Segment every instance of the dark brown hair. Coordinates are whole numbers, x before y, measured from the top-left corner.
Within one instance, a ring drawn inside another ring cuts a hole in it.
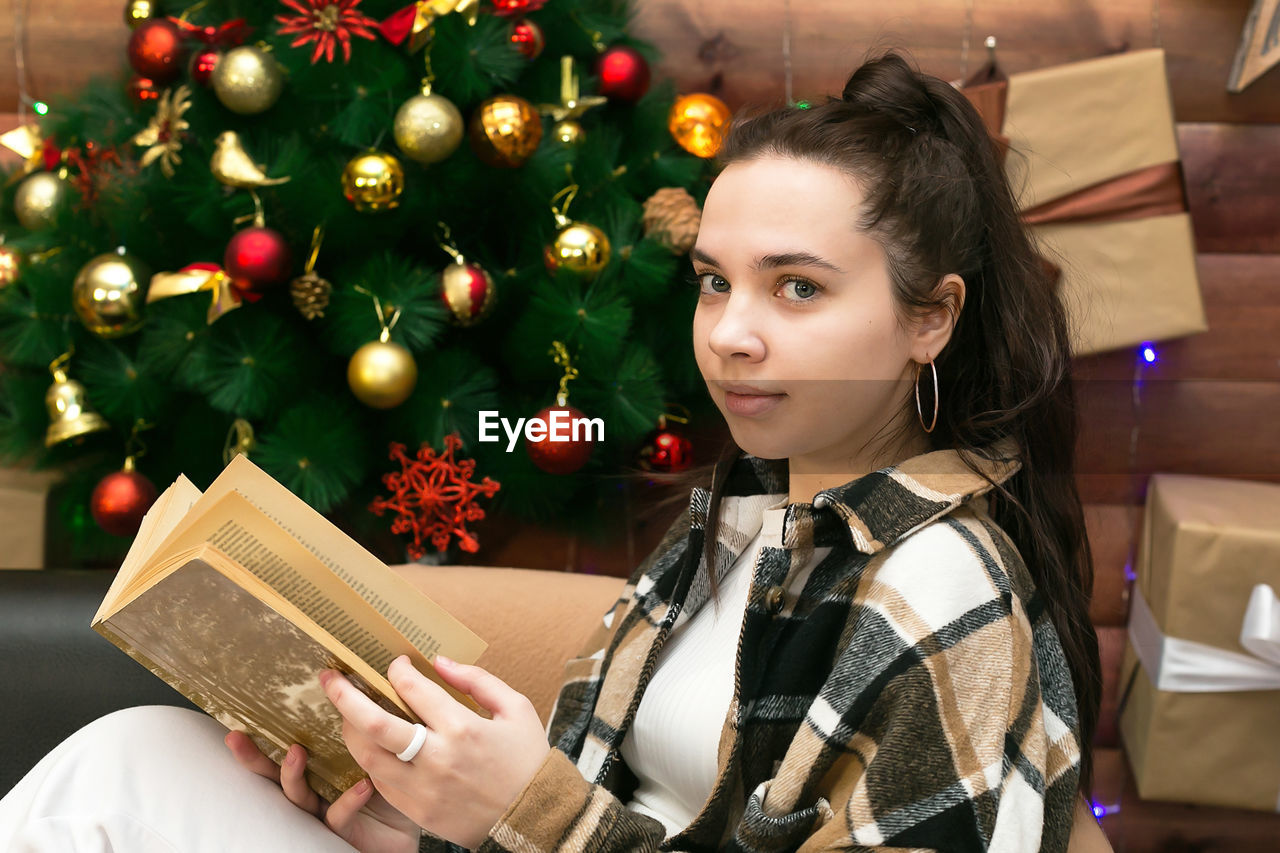
[[[1101,681],[1097,637],[1088,614],[1094,573],[1075,476],[1077,413],[1070,373],[1070,349],[1064,305],[1023,223],[996,148],[973,104],[949,83],[913,69],[904,58],[892,51],[866,61],[851,74],[841,96],[809,108],[787,107],[735,120],[718,158],[722,165],[776,155],[834,167],[853,177],[866,199],[858,227],[882,246],[899,315],[904,322],[929,310],[947,307],[935,289],[944,275],[955,272],[965,280],[965,301],[947,346],[935,358],[941,392],[936,428],[927,437],[933,449],[953,448],[966,457],[1010,436],[1021,452],[1022,469],[991,493],[991,515],[1014,542],[1060,637],[1076,691],[1081,737],[1081,791],[1091,791],[1093,767],[1091,747],[1099,712]],[[707,526],[705,565],[712,566],[724,478],[741,450],[730,441],[714,470]]]

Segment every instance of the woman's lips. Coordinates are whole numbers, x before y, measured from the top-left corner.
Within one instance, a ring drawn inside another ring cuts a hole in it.
[[[738,416],[753,417],[767,413],[781,403],[785,398],[786,394],[758,394],[736,393],[725,390],[725,406],[728,411]]]

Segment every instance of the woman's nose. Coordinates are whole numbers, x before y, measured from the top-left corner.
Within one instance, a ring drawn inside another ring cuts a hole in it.
[[[708,340],[709,347],[718,356],[725,359],[742,358],[757,361],[764,357],[766,350],[760,327],[761,317],[759,307],[746,298],[733,293],[725,304],[722,311],[712,327]]]

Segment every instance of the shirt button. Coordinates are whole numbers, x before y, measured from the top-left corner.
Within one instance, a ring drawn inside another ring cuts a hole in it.
[[[771,586],[766,592],[765,597],[765,605],[769,612],[775,614],[781,611],[785,603],[785,590],[780,586]]]

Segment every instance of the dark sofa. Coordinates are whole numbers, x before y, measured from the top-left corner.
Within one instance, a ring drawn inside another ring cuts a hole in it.
[[[191,707],[190,702],[90,629],[90,622],[115,572],[45,570],[41,571],[0,571],[0,796],[7,792],[44,754],[85,723],[117,709],[144,704],[168,704]]]

